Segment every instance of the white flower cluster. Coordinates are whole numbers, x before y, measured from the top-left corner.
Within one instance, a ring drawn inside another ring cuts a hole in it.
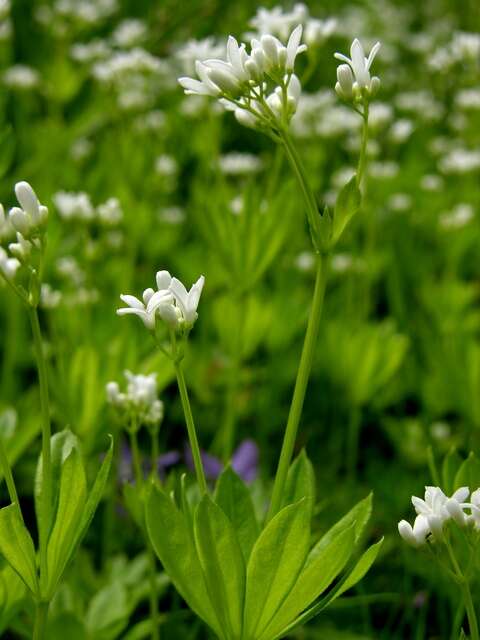
[[[118,315],[134,314],[140,317],[148,329],[154,330],[157,316],[162,319],[168,327],[176,331],[189,330],[194,324],[198,316],[197,309],[204,284],[204,276],[200,277],[188,292],[184,285],[176,278],[171,276],[168,271],[163,270],[156,273],[157,292],[152,288],[145,289],[142,296],[143,301],[131,295],[121,295],[120,297],[127,307],[116,310]]]
[[[158,398],[156,374],[155,373],[147,375],[138,374],[134,374],[127,370],[124,374],[127,381],[127,386],[124,392],[121,391],[118,383],[113,381],[106,385],[107,400],[113,407],[123,415],[136,422],[137,426],[143,424],[151,426],[158,426],[164,417],[164,403]]]
[[[8,68],[3,75],[3,83],[9,88],[21,91],[26,91],[31,90],[37,87],[40,81],[39,73],[36,70],[29,66],[21,64],[17,64]]]
[[[337,67],[337,82],[335,86],[335,90],[340,97],[345,100],[357,102],[365,100],[375,95],[380,86],[380,82],[379,78],[370,74],[370,68],[381,46],[378,41],[372,48],[368,57],[366,57],[363,47],[358,39],[353,40],[350,50],[350,58],[338,52],[334,54],[337,59],[345,63]]]
[[[0,270],[7,279],[13,279],[19,267],[28,260],[34,248],[40,250],[42,249],[45,230],[48,218],[48,209],[39,203],[37,196],[30,185],[23,180],[15,185],[15,194],[21,207],[14,207],[8,212],[8,222],[3,208],[0,204],[0,229],[5,230],[9,224],[16,233],[16,242],[11,242],[8,246],[9,253],[0,247]]]
[[[302,33],[302,26],[298,25],[292,32],[285,47],[275,36],[267,34],[251,41],[251,50],[249,55],[245,44],[239,44],[235,38],[230,35],[227,45],[227,59],[209,59],[196,62],[196,72],[199,79],[184,77],[178,79],[187,94],[205,95],[219,98],[224,107],[234,112],[238,121],[246,126],[275,129],[281,124],[287,124],[295,112],[301,91],[300,82],[294,72],[296,56],[306,50],[306,45],[300,44]],[[274,91],[269,91],[268,87],[272,82],[275,86]]]
[[[470,497],[470,502],[466,502],[471,492],[468,487],[462,487],[456,490],[450,498],[438,487],[426,486],[424,500],[413,495],[411,500],[417,514],[413,526],[405,520],[398,522],[398,531],[402,538],[411,546],[420,547],[426,543],[428,536],[432,536],[435,541],[440,541],[443,537],[443,529],[446,522],[453,519],[460,527],[472,526],[480,530],[480,489],[475,490]]]
[[[74,221],[91,222],[96,221],[106,226],[112,226],[117,224],[123,219],[123,212],[119,200],[113,197],[109,198],[106,202],[94,207],[88,194],[84,192],[72,192],[60,191],[53,195],[53,200],[60,216],[63,220]]]
[[[314,47],[320,45],[335,32],[337,25],[337,21],[332,18],[321,20],[310,16],[308,8],[304,3],[296,3],[290,11],[286,11],[278,6],[271,9],[259,8],[256,14],[249,23],[259,35],[272,34],[282,39],[287,39],[292,30],[296,25],[300,24],[304,27],[305,41],[309,47]]]

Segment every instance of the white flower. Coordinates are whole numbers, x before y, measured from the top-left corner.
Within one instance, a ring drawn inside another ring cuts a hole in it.
[[[163,418],[164,410],[163,402],[158,398],[157,387],[157,381],[155,373],[147,375],[139,374],[134,374],[127,370],[124,373],[127,380],[126,392],[121,392],[118,383],[113,381],[106,384],[106,389],[107,401],[117,409],[123,413],[130,419],[135,418],[139,424],[143,423],[149,425],[158,425]]]
[[[9,213],[9,218],[12,225],[17,231],[27,238],[33,233],[45,226],[48,218],[48,208],[40,204],[36,195],[29,183],[23,181],[15,184],[15,193],[18,201],[21,207],[13,207]]]
[[[155,312],[147,312],[147,308],[146,306],[154,294],[154,290],[150,288],[144,290],[142,297],[143,302],[134,296],[126,294],[121,294],[120,297],[123,302],[127,305],[127,307],[118,309],[116,314],[120,316],[131,314],[136,315],[142,320],[148,329],[153,330],[155,326]]]
[[[63,219],[72,220],[76,219],[85,221],[94,219],[94,209],[89,195],[84,192],[72,192],[60,191],[54,194],[53,199],[54,203],[57,208],[59,214]]]
[[[337,83],[335,87],[336,92],[344,99],[358,99],[365,95],[370,96],[374,95],[380,86],[380,81],[378,77],[370,75],[370,68],[377,53],[381,46],[379,42],[374,45],[367,59],[362,45],[358,39],[354,39],[350,51],[351,59],[338,52],[334,54],[337,59],[345,63],[341,65],[337,68]]]
[[[18,259],[9,257],[5,250],[0,246],[0,269],[7,280],[14,280],[17,270],[20,268],[21,264]]]
[[[17,242],[11,243],[8,246],[10,253],[21,262],[26,261],[30,255],[33,247],[32,243],[24,238],[21,233],[17,232],[16,236],[17,238]]]
[[[172,279],[169,289],[173,293],[177,306],[181,309],[183,320],[187,326],[192,326],[198,317],[197,309],[205,280],[204,276],[201,276],[188,292],[182,282],[175,278]]]
[[[337,20],[333,18],[322,20],[314,18],[310,18],[305,25],[305,41],[310,48],[321,44],[334,33],[337,26]]]
[[[201,61],[197,59],[195,68],[198,78],[182,77],[178,80],[185,93],[218,97],[225,108],[234,111],[238,121],[247,126],[254,127],[260,124],[272,127],[272,110],[276,119],[283,119],[283,115],[288,122],[295,111],[300,91],[300,84],[297,77],[293,75],[295,61],[298,54],[306,50],[306,45],[299,44],[302,36],[302,26],[300,23],[291,33],[286,46],[281,43],[275,36],[268,34],[263,35],[258,39],[252,39],[250,55],[244,43],[239,44],[235,38],[230,35],[227,45],[226,60],[211,58]],[[273,82],[277,85],[265,102],[263,95]]]
[[[430,529],[427,518],[422,515],[418,515],[415,519],[413,527],[405,520],[401,520],[398,524],[398,531],[402,538],[409,544],[415,547],[419,547],[425,544],[427,535],[430,533]]]

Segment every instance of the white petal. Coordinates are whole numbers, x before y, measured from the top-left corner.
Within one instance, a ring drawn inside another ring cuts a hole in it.
[[[169,289],[174,296],[177,303],[180,307],[183,313],[185,314],[187,310],[188,293],[185,287],[181,281],[174,277],[171,282]]]
[[[145,310],[145,306],[139,299],[134,296],[125,294],[121,294],[123,295],[120,295],[121,300],[130,307],[137,309]]]
[[[169,272],[165,270],[161,270],[156,273],[156,281],[157,287],[159,290],[163,289],[167,289],[170,285],[172,278]]]

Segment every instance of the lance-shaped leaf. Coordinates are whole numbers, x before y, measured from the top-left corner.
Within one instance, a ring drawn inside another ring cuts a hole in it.
[[[38,582],[35,558],[35,550],[32,539],[21,518],[17,504],[12,504],[8,506],[0,509],[0,552],[12,568],[20,577],[33,594],[38,594]]]
[[[50,440],[52,483],[51,508],[46,514],[43,504],[44,497],[43,474],[43,454],[41,453],[39,457],[36,471],[34,488],[35,508],[39,532],[40,536],[48,537],[52,529],[54,518],[58,505],[58,501],[62,466],[73,448],[78,447],[78,440],[70,430],[66,429],[53,435]]]
[[[87,489],[84,467],[79,450],[75,447],[71,451],[62,465],[58,506],[52,531],[48,542],[47,553],[47,559],[48,573],[47,582],[42,584],[42,591],[47,598],[51,597],[55,591],[58,582],[70,557],[76,542],[77,535],[81,522],[86,501]]]
[[[233,526],[246,563],[247,562],[254,544],[259,534],[259,528],[250,494],[248,489],[231,467],[227,467],[221,475],[216,486],[215,501],[220,507],[229,519]]]
[[[339,194],[335,206],[333,218],[333,228],[332,241],[334,245],[338,241],[351,219],[359,210],[361,202],[361,194],[356,182],[357,178],[354,175],[342,189]]]
[[[244,638],[259,638],[295,583],[304,565],[308,550],[310,535],[310,508],[307,499],[303,500],[283,508],[268,524],[263,530],[253,548],[247,567],[247,577],[244,626]]]
[[[455,492],[455,477],[462,463],[462,459],[454,447],[452,448],[444,458],[442,466],[442,483],[441,485],[448,496]]]
[[[169,497],[157,487],[153,486],[147,498],[146,509],[146,525],[149,536],[155,551],[167,573],[178,591],[193,611],[203,619],[217,634],[221,638],[225,637],[222,631],[208,594],[202,570],[194,543],[185,517],[177,508]]]
[[[210,599],[214,604],[218,616],[229,640],[239,639],[242,634],[243,611],[245,588],[245,565],[242,552],[232,524],[220,507],[207,496],[204,496],[197,507],[195,514],[194,529],[196,546]]]
[[[310,562],[323,548],[328,546],[334,538],[340,534],[344,530],[355,524],[355,542],[357,544],[370,518],[372,510],[372,494],[369,494],[366,498],[360,501],[344,516],[334,525],[328,530],[315,546],[310,555],[308,561]]]
[[[345,566],[352,553],[354,545],[354,525],[352,525],[337,536],[310,561],[306,563],[294,586],[282,604],[274,618],[265,631],[260,640],[270,640],[275,637],[285,628],[303,611],[326,590]]]
[[[287,480],[284,493],[283,506],[297,502],[303,498],[308,499],[312,512],[315,502],[315,496],[316,492],[315,477],[313,467],[304,450],[303,449],[289,468]]]
[[[274,637],[270,640],[278,640],[284,637],[295,628],[304,624],[313,618],[326,608],[348,589],[352,588],[356,584],[364,577],[371,567],[375,560],[380,550],[383,543],[383,538],[368,548],[362,555],[354,567],[339,584],[337,588],[333,589],[330,593],[319,602],[310,607],[295,620]]]
[[[455,490],[463,486],[474,488],[480,486],[480,461],[472,451],[466,460],[462,463],[455,476],[454,485]]]

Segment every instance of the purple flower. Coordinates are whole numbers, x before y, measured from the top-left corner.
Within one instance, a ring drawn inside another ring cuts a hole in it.
[[[247,483],[251,483],[257,477],[259,452],[258,447],[253,440],[247,439],[240,444],[233,454],[231,462],[233,470]],[[222,471],[224,466],[220,459],[202,450],[201,455],[206,477],[213,480],[218,478]],[[193,458],[189,445],[185,446],[185,461],[187,466],[190,470],[194,470]]]

